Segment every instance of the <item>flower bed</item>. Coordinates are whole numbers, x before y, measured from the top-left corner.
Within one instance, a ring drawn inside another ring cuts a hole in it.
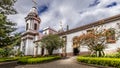
[[[22,58],[18,60],[18,63],[27,64],[33,64],[40,63],[47,62],[59,59],[62,57],[58,56],[51,56],[49,57],[43,57],[31,58]]]
[[[104,66],[108,66],[120,68],[120,59],[118,58],[106,58],[102,57],[104,58],[100,57],[83,57],[81,56],[76,59],[80,62],[91,64],[101,65]]]

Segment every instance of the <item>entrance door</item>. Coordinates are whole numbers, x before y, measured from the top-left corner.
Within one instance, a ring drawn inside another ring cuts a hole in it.
[[[44,48],[42,48],[41,51],[41,55],[44,55]]]
[[[73,55],[78,55],[79,53],[79,49],[77,48],[73,48]]]

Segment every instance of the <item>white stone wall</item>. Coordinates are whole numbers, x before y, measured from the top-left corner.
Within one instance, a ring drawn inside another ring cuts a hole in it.
[[[73,43],[73,39],[75,36],[79,36],[84,33],[86,32],[86,30],[82,30],[84,31],[81,31],[73,33],[67,35],[67,39],[66,50],[67,53],[72,53],[73,51],[73,46],[72,48]],[[88,49],[84,47],[85,48],[81,47],[80,48],[80,52],[84,52],[84,51],[88,50]]]
[[[29,39],[27,39],[26,41],[26,45],[25,48],[26,46],[25,51],[25,55],[33,55],[34,53],[34,45],[33,40]]]
[[[60,51],[59,49],[56,50],[55,51],[54,49],[53,54],[57,54],[61,52]]]
[[[73,53],[73,46],[72,48],[73,43],[72,39],[76,36],[80,36],[81,34],[86,33],[86,31],[87,29],[80,31],[69,34],[66,35],[67,37],[66,52],[69,53]],[[120,20],[116,20],[118,21],[111,22],[103,25],[97,26],[96,26],[93,28],[99,27],[101,29],[106,29],[113,28],[117,29],[118,28],[117,23],[120,23]],[[118,48],[120,48],[120,40],[117,40],[116,43],[111,43],[107,44],[107,49],[106,47],[105,52],[112,52],[113,50],[113,52]],[[80,46],[79,50],[80,48],[80,52],[85,52],[89,51],[87,46]],[[62,54],[62,50],[60,51],[59,49],[59,54],[61,52]],[[53,52],[55,53],[58,51]]]
[[[43,33],[44,35],[48,35],[49,34],[49,30],[44,30]]]
[[[41,48],[42,47],[38,46],[38,53],[37,51],[38,55],[41,55]]]
[[[107,49],[106,47],[105,52],[110,53],[108,52],[112,53],[113,51],[113,53],[118,49],[116,48],[120,48],[120,39],[115,42],[117,43],[108,43],[107,45]],[[120,23],[120,20],[115,21],[104,25],[102,26],[107,29],[110,28],[116,28],[114,29],[118,30],[118,26],[117,23]]]

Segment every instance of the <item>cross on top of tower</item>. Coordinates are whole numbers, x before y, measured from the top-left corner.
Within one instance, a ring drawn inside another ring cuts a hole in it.
[[[34,7],[38,6],[37,5],[37,4],[36,0],[32,0],[33,4],[34,2]]]
[[[62,22],[60,20],[60,27],[62,27]]]
[[[61,23],[59,25],[60,27],[59,32],[63,32],[64,30],[63,31],[63,26],[62,21],[58,22]]]

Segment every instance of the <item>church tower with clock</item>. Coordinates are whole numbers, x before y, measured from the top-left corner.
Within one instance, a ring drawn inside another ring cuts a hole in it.
[[[36,7],[32,7],[32,8],[28,14],[25,18],[26,23],[26,27],[25,25],[26,31],[22,34],[21,41],[21,45],[20,49],[24,54],[25,55],[33,55],[35,50],[33,49],[35,49],[35,45],[34,41],[39,40],[40,36],[39,31],[39,27],[41,20],[39,16],[38,17],[38,12]]]

